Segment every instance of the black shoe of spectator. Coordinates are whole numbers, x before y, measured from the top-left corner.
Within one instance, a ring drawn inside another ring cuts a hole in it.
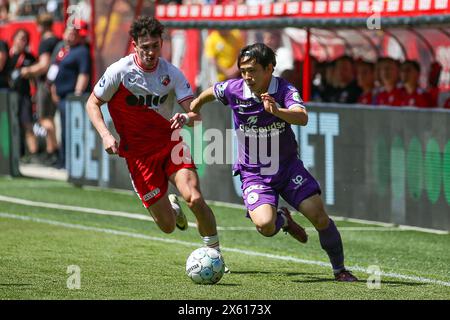
[[[55,164],[55,165],[52,166],[53,168],[58,169],[65,169],[65,163],[62,161],[60,160],[62,159],[58,159]]]
[[[46,166],[54,166],[57,164],[58,160],[58,154],[57,152],[49,153],[46,152],[43,157],[43,159],[42,163]]]
[[[20,159],[20,162],[23,164],[41,164],[42,162],[37,154],[28,154],[24,156]]]

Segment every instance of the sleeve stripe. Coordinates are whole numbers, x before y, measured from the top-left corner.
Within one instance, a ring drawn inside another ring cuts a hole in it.
[[[224,105],[229,105],[228,101],[224,100],[224,97],[222,97],[218,96],[217,92],[216,91],[216,85],[214,85],[213,89],[213,93],[216,100],[220,102]]]
[[[294,107],[299,107],[303,109],[305,109],[305,106],[301,104],[297,103],[295,104],[293,104],[287,107],[287,109],[290,109]]]
[[[109,101],[106,101],[100,98],[93,92],[93,95],[99,100],[104,103],[107,103]]]
[[[214,84],[213,88],[213,92],[215,99],[221,101],[216,92],[216,87]]]
[[[194,98],[194,96],[192,95],[185,97],[179,100],[177,100],[177,104],[178,102],[179,104],[189,99]]]

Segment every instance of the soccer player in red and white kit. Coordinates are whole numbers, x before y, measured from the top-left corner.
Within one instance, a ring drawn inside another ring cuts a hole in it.
[[[187,228],[188,222],[180,207],[176,196],[167,194],[169,181],[175,185],[197,218],[198,230],[206,246],[220,250],[215,218],[213,212],[205,202],[201,193],[198,176],[187,147],[179,148],[182,138],[172,139],[173,131],[186,124],[191,126],[198,116],[190,112],[189,106],[194,97],[191,88],[181,71],[161,57],[163,25],[157,20],[149,17],[141,17],[132,23],[129,32],[135,52],[123,58],[109,66],[89,97],[86,107],[89,117],[102,139],[104,148],[110,154],[116,154],[125,158],[135,190],[158,226],[164,233],[172,233],[176,226],[183,231]],[[104,103],[108,103],[108,108],[116,130],[120,138],[120,144],[109,131],[103,119],[100,108]],[[177,113],[172,117],[174,95],[186,113]]]

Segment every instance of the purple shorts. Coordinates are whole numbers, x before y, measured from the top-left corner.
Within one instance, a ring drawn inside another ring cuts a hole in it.
[[[287,161],[281,165],[279,170],[275,175],[261,176],[259,173],[260,169],[244,169],[242,167],[239,171],[242,184],[243,198],[247,209],[251,211],[264,204],[269,204],[277,208],[279,197],[280,196],[290,205],[297,210],[301,202],[305,199],[310,197],[315,194],[321,194],[320,185],[310,173],[305,168],[302,161],[296,157]]]

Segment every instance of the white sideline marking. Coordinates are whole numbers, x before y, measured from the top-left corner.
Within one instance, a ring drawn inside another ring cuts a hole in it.
[[[121,217],[139,220],[154,222],[153,218],[148,215],[126,212],[105,210],[93,208],[65,205],[52,203],[40,202],[17,198],[0,195],[0,201],[18,204],[21,205],[55,209],[69,211],[76,211],[101,215]],[[411,231],[410,227],[394,227],[390,224],[389,227],[338,227],[339,231],[365,231],[388,232],[407,231]],[[254,231],[256,227],[247,227],[243,226],[231,227],[216,226],[218,231]],[[433,233],[440,234],[448,234],[448,232],[433,230]],[[196,228],[196,223],[188,222],[188,226]],[[316,231],[311,227],[309,228],[304,228],[308,231]],[[237,209],[239,205],[236,205],[232,207]],[[414,231],[423,231],[421,230],[411,230]]]
[[[358,223],[379,226],[388,228],[392,228],[389,230],[383,230],[381,229],[377,231],[415,231],[436,234],[441,234],[443,235],[450,234],[450,231],[426,228],[404,225],[399,225],[392,223],[383,222],[368,220],[329,215],[334,221],[340,221]],[[111,188],[106,189],[102,187],[94,186],[83,186],[83,189],[95,191],[102,191],[106,190],[110,192],[118,193],[126,195],[135,196],[134,192],[130,190],[117,189]],[[238,209],[246,211],[247,210],[244,205],[212,200],[205,200],[210,205],[220,206],[227,208]],[[348,230],[351,231],[364,231],[362,230]],[[346,230],[341,227],[340,230]]]
[[[368,220],[354,218],[350,218],[330,215],[333,220],[338,221],[351,222],[364,224],[375,225],[383,227],[391,228],[393,229],[389,231],[416,231],[437,234],[445,235],[450,234],[450,231],[418,227],[403,225],[397,225],[393,223],[380,222]],[[237,209],[247,210],[245,206],[243,205],[229,203],[218,201],[207,201],[208,204],[213,205],[220,206],[228,208]],[[339,228],[340,231],[343,228]],[[389,230],[385,230],[383,231],[387,231]]]
[[[126,212],[118,211],[113,211],[91,208],[75,206],[58,204],[52,203],[40,202],[17,198],[5,196],[0,195],[0,201],[18,204],[21,205],[37,207],[48,208],[69,211],[76,211],[88,213],[92,213],[102,215],[114,216],[130,218],[141,220],[154,221],[150,216],[141,214],[135,214]]]
[[[368,232],[366,231],[387,232],[409,231],[411,230],[401,229],[395,227],[343,227],[338,227],[339,232],[340,231],[352,231],[356,232],[361,231]],[[218,225],[217,229],[219,230],[228,231],[252,231],[256,230],[255,227],[219,227]],[[317,230],[313,227],[306,227],[305,230],[308,231],[314,231]]]
[[[155,237],[142,234],[102,228],[86,226],[85,225],[73,224],[50,220],[0,212],[0,217],[47,224],[57,226],[87,231],[91,231],[135,238],[162,242],[171,243],[193,247],[199,247],[198,243],[189,242],[178,240]],[[331,268],[330,264],[325,262],[301,259],[290,256],[284,256],[234,248],[230,248],[222,247],[221,250],[224,251],[239,253],[246,255],[256,256],[278,260],[289,261],[297,263],[321,266]],[[381,272],[380,275],[391,278],[396,278],[411,281],[448,286],[450,286],[450,282],[420,277],[404,275],[395,273],[391,273]],[[368,273],[365,268],[358,266],[351,267],[347,267],[348,270]]]

